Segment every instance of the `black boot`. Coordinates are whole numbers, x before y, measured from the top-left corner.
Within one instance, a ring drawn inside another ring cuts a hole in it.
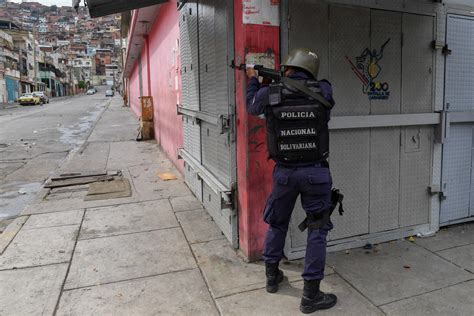
[[[276,263],[265,263],[266,271],[266,289],[268,293],[276,293],[278,290],[278,284],[282,282],[283,280],[284,275],[282,271],[278,268],[279,264],[278,262]]]
[[[300,311],[305,314],[313,313],[318,310],[322,310],[331,308],[336,305],[337,299],[336,295],[332,294],[326,294],[320,291],[320,280],[304,280],[304,287],[303,294],[300,307]]]

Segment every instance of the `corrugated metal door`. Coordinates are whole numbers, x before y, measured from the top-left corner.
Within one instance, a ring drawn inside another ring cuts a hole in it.
[[[183,75],[183,103],[178,110],[182,113],[185,124],[184,147],[180,154],[187,164],[186,173],[186,180],[190,187],[194,187],[193,192],[199,196],[204,205],[227,238],[237,247],[238,239],[237,216],[233,202],[233,193],[235,181],[235,177],[234,104],[233,74],[228,66],[233,55],[233,5],[232,1],[202,0],[192,3],[186,3],[181,10],[181,16],[193,21],[191,26],[187,24],[187,29],[183,30],[184,23],[181,23],[182,67],[190,70]]]
[[[472,167],[474,162],[473,157],[474,97],[474,18],[464,16],[450,15],[448,17],[446,41],[451,52],[447,57],[446,66],[446,86],[445,109],[447,116],[446,138],[443,150],[443,171],[442,188],[444,199],[441,205],[440,221],[442,225],[467,220],[474,215],[474,192]]]
[[[198,39],[198,18],[197,3],[188,2],[180,11],[180,21],[181,73],[182,86],[181,93],[181,105],[186,108],[195,111],[199,111],[199,68]],[[183,140],[184,150],[195,160],[199,163],[201,162],[201,151],[200,128],[198,121],[195,117],[182,115],[183,127]],[[188,185],[197,198],[202,202],[202,182],[193,166],[185,161],[185,179]]]
[[[316,50],[321,57],[320,79],[327,78],[332,82],[337,105],[332,113],[333,121],[341,122],[360,119],[367,122],[372,115],[386,123],[392,119],[404,121],[398,117],[411,113],[432,113],[432,98],[434,54],[430,47],[434,34],[434,17],[357,7],[332,5],[317,0],[304,0],[296,2],[287,0],[289,13],[288,50],[303,46]],[[345,207],[347,211],[342,218],[336,214],[333,218],[336,228],[330,233],[330,240],[334,243],[351,242],[355,236],[389,233],[429,222],[429,206],[430,196],[427,189],[430,184],[432,149],[434,127],[419,125],[414,121],[414,126],[403,126],[376,124],[377,128],[362,124],[354,128],[342,123],[331,129],[331,148],[330,163],[335,187],[341,189],[345,196]],[[293,215],[287,242],[286,253],[291,259],[303,256],[306,242],[306,233],[300,233],[297,226],[305,216],[299,201]],[[368,77],[358,65],[370,59],[372,65],[364,70],[371,73],[372,79],[389,84],[389,97],[384,99],[371,96],[364,79]]]

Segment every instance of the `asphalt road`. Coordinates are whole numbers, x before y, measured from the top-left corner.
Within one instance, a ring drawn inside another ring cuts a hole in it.
[[[90,96],[82,95],[69,98],[51,99],[50,103],[43,106],[21,106],[0,110],[0,222],[3,222],[19,214],[27,204],[35,199],[43,184],[67,158],[73,152],[79,150],[80,146],[86,141],[95,124],[111,99],[105,97],[105,87],[100,87],[98,93]],[[0,223],[0,232],[2,227]]]

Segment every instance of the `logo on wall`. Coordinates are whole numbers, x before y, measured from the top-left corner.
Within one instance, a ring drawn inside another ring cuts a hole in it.
[[[345,57],[351,66],[352,70],[356,76],[363,84],[363,93],[368,95],[369,100],[388,100],[390,95],[389,86],[388,82],[381,82],[377,80],[382,70],[382,68],[379,63],[382,60],[385,48],[389,43],[391,39],[388,39],[381,47],[379,51],[375,49],[371,50],[367,47],[360,56],[356,57],[356,64],[347,56]]]

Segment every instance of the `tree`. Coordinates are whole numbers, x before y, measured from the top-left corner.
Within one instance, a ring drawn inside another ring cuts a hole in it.
[[[57,5],[51,5],[50,7],[50,11],[58,12],[57,11],[58,8]]]
[[[79,80],[78,85],[80,89],[85,89],[86,87],[86,83],[84,81],[80,81]]]

